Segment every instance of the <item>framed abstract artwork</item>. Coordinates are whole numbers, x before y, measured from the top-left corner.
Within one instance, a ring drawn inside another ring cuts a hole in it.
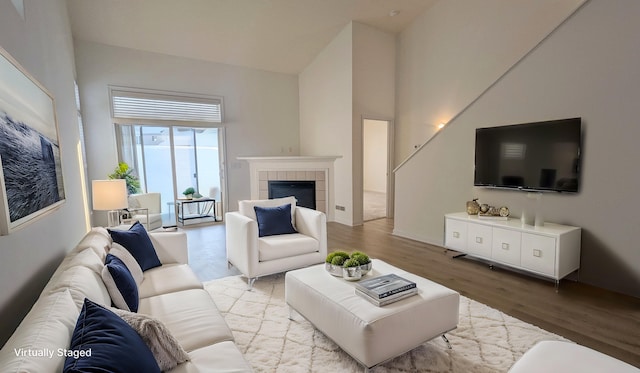
[[[0,195],[0,235],[7,235],[62,205],[65,201],[65,197],[55,105],[52,95],[8,54],[4,49],[0,48]]]

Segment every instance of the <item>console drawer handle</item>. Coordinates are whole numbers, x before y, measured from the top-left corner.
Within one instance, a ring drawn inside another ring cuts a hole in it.
[[[481,243],[483,242],[483,238],[481,237],[476,237],[476,243],[482,244]]]
[[[534,249],[533,252],[533,256],[536,257],[541,257],[542,255],[542,254],[541,250],[537,249]]]
[[[459,232],[455,232],[454,230],[453,235],[454,238],[458,238],[460,237],[460,233]]]
[[[502,249],[507,250],[509,250],[509,244],[507,243],[502,243]]]

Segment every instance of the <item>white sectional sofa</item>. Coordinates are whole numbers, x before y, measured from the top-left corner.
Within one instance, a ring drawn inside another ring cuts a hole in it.
[[[149,236],[162,265],[144,272],[144,278],[138,289],[140,299],[138,313],[149,315],[161,321],[188,354],[190,360],[179,365],[170,372],[250,372],[251,368],[234,343],[233,335],[209,295],[188,265],[188,258],[186,234],[182,232],[150,232]],[[59,356],[58,352],[69,348],[72,335],[85,298],[105,307],[111,306],[112,302],[101,276],[106,256],[112,244],[111,237],[105,228],[93,228],[65,258],[55,272],[30,311],[0,352],[0,367],[3,372],[61,372],[66,356]]]

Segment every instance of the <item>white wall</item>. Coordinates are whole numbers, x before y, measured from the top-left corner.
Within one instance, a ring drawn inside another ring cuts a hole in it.
[[[59,208],[25,227],[7,236],[0,237],[0,321],[0,346],[4,343],[30,308],[66,252],[74,246],[88,229],[88,217],[85,210],[81,154],[79,152],[79,136],[75,104],[73,47],[65,0],[24,0],[25,17],[24,21],[9,0],[0,2],[0,45],[14,58],[54,96],[58,123],[66,202]]]
[[[440,244],[443,239],[443,214],[463,210],[465,201],[478,196],[483,203],[508,206],[516,218],[529,203],[525,193],[473,188],[474,130],[478,127],[582,116],[584,129],[581,190],[578,194],[544,194],[542,204],[543,215],[547,221],[583,227],[580,281],[640,297],[640,253],[637,234],[638,218],[636,209],[640,179],[636,163],[640,156],[637,140],[640,136],[636,103],[640,101],[639,51],[636,36],[640,34],[640,2],[633,0],[593,0],[588,2],[476,101],[398,171],[396,201],[396,233]]]
[[[281,74],[116,47],[76,40],[76,63],[81,94],[87,139],[89,180],[105,178],[117,164],[117,153],[114,128],[110,115],[108,91],[108,85],[113,85],[223,96],[226,134],[226,157],[227,161],[229,210],[237,210],[237,201],[250,198],[248,163],[236,160],[238,156],[293,155],[299,154],[298,101],[298,81],[295,75]]]
[[[364,119],[363,144],[364,157],[363,161],[364,185],[364,190],[385,193],[387,188],[387,122],[385,121]]]
[[[352,21],[340,33],[299,76],[300,84],[300,135],[301,153],[305,155],[342,155],[335,163],[335,205],[345,206],[345,211],[335,210],[335,221],[349,225],[362,225],[363,203],[363,137],[362,118],[392,119],[394,114],[395,80],[395,40],[393,35]]]
[[[335,161],[334,176],[335,204],[346,207],[345,211],[335,210],[334,217],[335,221],[350,225],[352,221],[352,164],[353,160],[352,151],[352,83],[353,79],[352,62],[352,25],[348,24],[299,76],[300,130],[300,147],[302,155],[334,155],[343,157]],[[335,205],[328,208],[334,209]]]
[[[362,126],[364,118],[393,121],[395,112],[395,95],[396,43],[395,36],[366,25],[353,22],[353,139],[352,145],[353,157],[353,225],[363,224],[363,130]]]
[[[458,1],[440,0],[410,24],[398,37],[397,109],[395,137],[395,160],[397,166],[436,133],[440,123],[447,123],[474,100],[547,35],[585,0],[528,0],[512,1],[494,0],[472,1]]]

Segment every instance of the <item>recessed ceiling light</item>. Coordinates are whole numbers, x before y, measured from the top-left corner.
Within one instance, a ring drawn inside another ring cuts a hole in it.
[[[392,17],[396,16],[401,12],[398,10],[394,10],[396,9],[389,11],[389,16]]]

